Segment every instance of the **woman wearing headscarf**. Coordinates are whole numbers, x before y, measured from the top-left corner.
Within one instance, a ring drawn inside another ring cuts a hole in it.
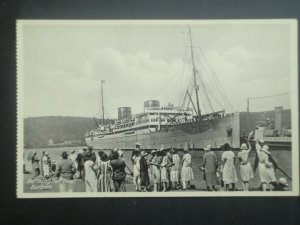
[[[87,152],[85,156],[84,168],[85,172],[85,176],[86,192],[97,192],[97,179],[96,170],[96,166],[94,162],[94,158],[92,152],[88,151]]]
[[[223,146],[225,147],[224,150],[225,150],[222,155],[222,169],[223,181],[225,185],[225,191],[229,191],[229,185],[231,184],[233,192],[235,189],[235,185],[238,181],[237,172],[236,173],[235,162],[235,155],[231,147],[228,143]]]
[[[190,188],[190,181],[194,179],[194,176],[192,168],[192,159],[190,154],[188,148],[184,148],[184,153],[182,161],[181,179],[182,179],[183,190],[187,190],[185,189]]]
[[[99,160],[97,161],[98,165],[98,191],[101,192],[111,192],[112,188],[112,169],[110,165],[110,161],[108,155],[102,151],[101,151],[97,153],[99,154]]]
[[[166,167],[170,166],[168,164],[168,157],[166,152],[162,149],[160,150],[163,158],[162,157],[161,170],[161,183],[163,187],[163,192],[166,192],[168,188],[169,179],[168,168]]]
[[[248,141],[249,150],[246,143],[243,143],[240,148],[241,151],[238,154],[239,163],[240,169],[240,174],[244,191],[249,191],[249,182],[253,177],[253,173],[251,165],[249,161],[249,154],[251,150],[251,146],[249,142]]]
[[[207,147],[203,149],[206,151],[203,157],[203,161],[204,163],[203,165],[205,176],[207,190],[209,191],[213,190],[216,191],[215,185],[217,184],[217,163],[217,159],[216,155],[211,149],[211,145],[207,145]]]
[[[153,181],[154,188],[153,191],[155,192],[159,191],[160,187],[161,178],[160,169],[160,165],[162,162],[162,156],[158,155],[158,151],[156,150],[152,150],[151,155],[153,156],[150,159],[148,163],[150,165],[150,169]]]
[[[179,169],[180,159],[177,153],[177,151],[176,149],[172,149],[171,152],[172,156],[172,160],[173,164],[170,168],[170,179],[172,183],[172,188],[176,190],[178,189],[179,179]]]

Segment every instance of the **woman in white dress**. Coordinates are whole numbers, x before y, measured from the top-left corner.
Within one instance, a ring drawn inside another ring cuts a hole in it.
[[[242,144],[240,148],[241,150],[238,154],[239,163],[240,167],[240,174],[244,191],[249,191],[249,182],[253,177],[253,173],[251,165],[248,159],[249,159],[249,154],[251,150],[251,146],[249,142],[248,141],[249,150],[245,143]]]
[[[182,161],[181,179],[182,179],[183,190],[187,190],[185,189],[190,188],[190,181],[194,179],[194,176],[192,168],[192,160],[191,156],[188,151],[189,151],[188,149],[184,149],[184,153]]]
[[[233,192],[235,189],[235,185],[238,181],[237,172],[236,173],[235,162],[235,155],[228,143],[227,147],[228,146],[225,150],[222,155],[222,169],[223,179],[225,186],[225,191],[229,191],[229,185],[231,184]]]
[[[172,188],[176,190],[178,189],[179,177],[179,167],[180,159],[177,153],[177,150],[173,149],[171,151],[172,155],[172,159],[173,165],[171,168],[170,175],[170,179],[172,183]]]
[[[266,191],[268,187],[271,192],[272,188],[272,182],[276,182],[277,179],[276,179],[274,167],[273,163],[269,161],[269,154],[270,156],[269,148],[267,145],[263,145],[262,149],[257,140],[256,147],[258,162],[259,176],[261,184],[263,191]]]
[[[162,161],[161,166],[160,164],[161,168],[161,181],[163,188],[163,192],[166,192],[168,188],[169,180],[170,180],[169,177],[169,172],[168,168],[170,165],[170,163],[168,159],[168,154],[161,149],[163,158]]]
[[[48,152],[45,152],[42,158],[43,172],[44,172],[43,175],[46,179],[47,178],[50,176],[50,165],[51,161],[49,157]]]

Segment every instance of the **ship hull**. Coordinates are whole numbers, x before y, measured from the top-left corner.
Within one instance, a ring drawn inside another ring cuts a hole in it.
[[[218,148],[226,143],[230,143],[234,148],[238,148],[240,144],[240,123],[239,114],[236,114],[230,117],[224,117],[217,119],[202,121],[194,121],[194,122],[178,124],[173,126],[169,130],[143,133],[119,134],[107,135],[103,137],[86,137],[86,144],[93,147],[95,149],[112,149],[117,148],[127,150],[134,149],[136,142],[140,143],[142,149],[155,149],[159,148],[163,145],[164,148],[172,147],[182,149],[187,146],[191,149],[201,149],[210,144],[214,148]],[[227,128],[232,127],[232,133],[228,135]]]

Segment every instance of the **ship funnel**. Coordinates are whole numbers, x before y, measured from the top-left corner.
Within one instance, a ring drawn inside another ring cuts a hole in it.
[[[281,130],[282,128],[282,113],[283,107],[275,107],[275,130]]]
[[[157,100],[147,100],[149,101],[145,101],[144,104],[144,109],[149,108],[161,107],[160,106],[160,102]]]
[[[118,110],[118,120],[120,120],[131,117],[131,107],[119,107]]]

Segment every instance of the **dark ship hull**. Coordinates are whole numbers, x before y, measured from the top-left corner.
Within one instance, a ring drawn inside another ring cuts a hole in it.
[[[126,150],[134,149],[136,142],[140,143],[142,149],[158,149],[163,145],[164,148],[172,147],[182,149],[187,146],[191,149],[202,149],[209,144],[214,148],[218,148],[226,143],[230,143],[235,148],[239,148],[240,144],[240,119],[238,113],[229,117],[223,117],[216,119],[190,122],[173,125],[168,130],[164,130],[153,132],[146,132],[144,133],[137,131],[126,133],[115,134],[90,137],[86,137],[86,144],[93,147],[95,149],[112,149],[117,148]],[[228,127],[232,128],[232,132],[228,132]]]

